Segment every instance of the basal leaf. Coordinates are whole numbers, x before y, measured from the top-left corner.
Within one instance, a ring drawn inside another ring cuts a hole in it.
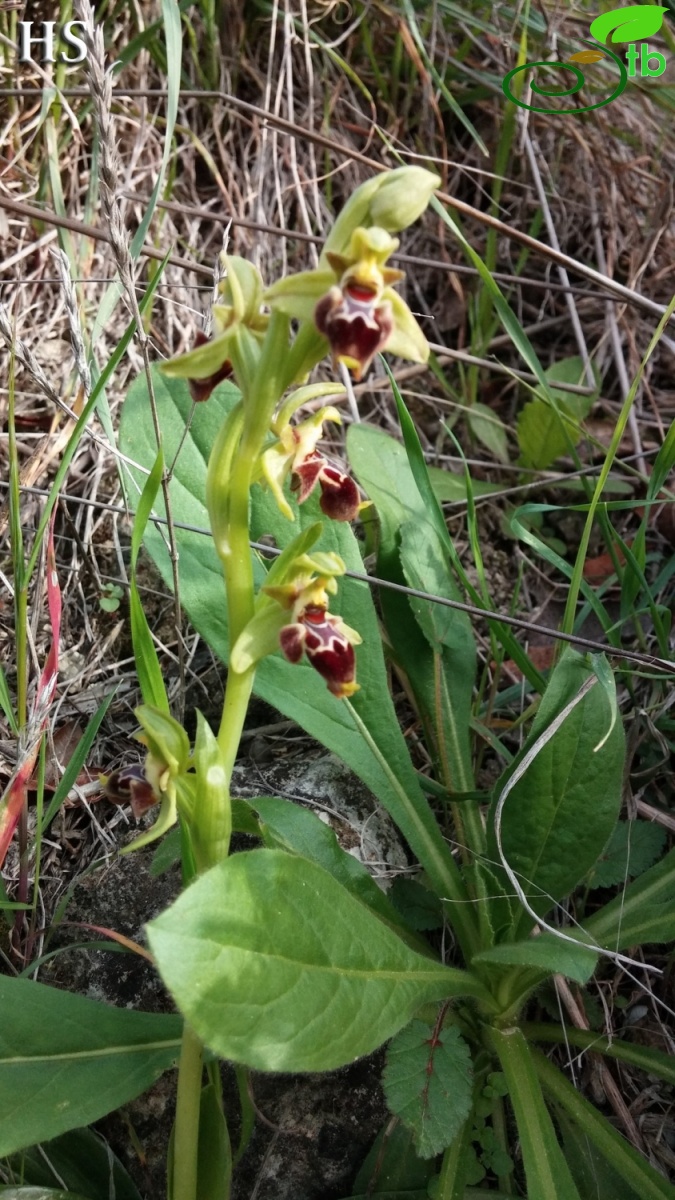
[[[521,942],[499,944],[475,956],[472,962],[479,963],[492,963],[513,966],[527,966],[553,973],[558,973],[583,984],[591,977],[597,961],[597,954],[580,944],[576,945],[547,933]]]
[[[506,796],[501,815],[502,848],[507,862],[516,873],[530,904],[542,915],[557,901],[570,893],[596,860],[612,832],[620,811],[624,748],[622,722],[617,722],[607,738],[606,733],[611,720],[610,706],[602,688],[596,685],[577,703],[551,737],[541,745],[532,762]],[[494,824],[500,798],[514,770],[536,742],[577,695],[592,671],[582,655],[567,651],[554,670],[523,752],[498,781],[488,823],[489,858],[500,861]],[[531,918],[524,912],[519,927],[522,934],[531,926]]]
[[[675,939],[675,908],[672,903],[675,892],[675,849],[672,849],[661,861],[641,875],[613,900],[584,922],[585,933],[594,943],[609,949],[620,950],[633,946],[650,943],[663,943]]]
[[[257,850],[236,854],[198,878],[168,910],[148,925],[148,938],[161,974],[183,1015],[206,1045],[219,1055],[261,1070],[310,1071],[333,1069],[373,1050],[407,1023],[421,1004],[453,994],[484,994],[481,986],[470,973],[445,967],[412,951],[383,922],[316,864],[278,850]]]
[[[24,1185],[34,1187],[42,1194],[44,1189],[65,1185],[73,1193],[85,1196],[90,1200],[142,1200],[137,1188],[109,1145],[91,1129],[82,1128],[73,1130],[38,1146],[32,1146],[11,1157],[9,1164],[16,1178],[21,1178]]]
[[[433,1157],[452,1143],[468,1116],[472,1106],[473,1074],[470,1051],[456,1026],[449,1025],[436,1034],[429,1025],[416,1019],[394,1039],[388,1049],[383,1084],[388,1106],[413,1132],[417,1153],[423,1158]]]
[[[277,797],[259,797],[248,802],[259,815],[263,840],[266,846],[290,851],[316,863],[327,871],[345,888],[390,924],[400,924],[397,911],[362,863],[356,858],[342,849],[333,830],[312,812],[298,804]]]
[[[637,819],[633,821],[620,821],[615,828],[609,842],[588,876],[588,885],[592,888],[611,887],[624,882],[628,878],[640,875],[652,865],[662,852],[666,838],[665,830],[658,824]]]
[[[70,1129],[88,1124],[139,1095],[176,1061],[180,1048],[182,1023],[178,1017],[118,1009],[96,1001],[19,978],[0,977],[0,1155],[7,1155],[39,1141],[45,1141]]]

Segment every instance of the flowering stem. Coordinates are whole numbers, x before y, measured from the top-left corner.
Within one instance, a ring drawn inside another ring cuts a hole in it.
[[[178,1078],[176,1112],[173,1143],[171,1200],[197,1200],[199,1124],[203,1059],[203,1045],[186,1022],[184,1025]]]
[[[244,423],[240,443],[232,455],[232,468],[228,479],[209,463],[211,485],[209,498],[213,524],[219,507],[225,514],[223,534],[215,540],[224,571],[228,611],[229,639],[231,649],[254,614],[255,597],[253,569],[250,546],[249,499],[253,470],[263,446],[275,408],[283,392],[286,381],[281,377],[288,350],[288,317],[273,312],[248,396],[243,394]],[[218,743],[224,756],[229,780],[238,749],[255,676],[254,667],[240,674],[229,669]]]

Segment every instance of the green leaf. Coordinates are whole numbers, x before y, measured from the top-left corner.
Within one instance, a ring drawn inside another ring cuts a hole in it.
[[[19,729],[14,712],[11,700],[5,672],[0,663],[0,707],[2,710],[13,734],[18,735]]]
[[[410,679],[423,720],[431,732],[432,747],[436,736],[441,737],[447,758],[448,776],[458,791],[472,788],[470,736],[471,705],[476,665],[476,648],[468,615],[428,601],[382,591],[381,599],[387,630],[397,657]],[[424,505],[402,445],[381,431],[362,424],[349,427],[348,454],[356,475],[377,509],[381,530],[381,544],[377,567],[384,577],[448,599],[462,599],[450,567],[444,545]],[[423,638],[409,619],[411,610]]]
[[[440,894],[449,894],[456,867],[419,786],[389,693],[377,616],[367,584],[344,578],[331,608],[363,636],[363,644],[357,651],[357,676],[361,689],[350,701],[371,735],[371,744],[360,736],[347,704],[330,695],[324,682],[306,661],[293,666],[279,652],[264,659],[256,672],[255,693],[296,722],[350,766],[388,810],[404,834],[418,860],[424,864]],[[230,384],[221,384],[206,404],[199,404],[177,462],[170,486],[174,520],[207,532],[209,524],[205,504],[206,462],[223,420],[240,396]],[[229,654],[222,571],[210,537],[177,527],[181,599],[193,625],[225,663]],[[312,496],[300,509],[290,500],[298,519],[291,524],[281,515],[271,495],[255,485],[252,495],[252,535],[255,540],[271,535],[280,549],[322,516],[317,501]],[[146,465],[155,461],[154,436],[144,376],[133,383],[124,404],[119,446],[132,460]],[[152,370],[167,462],[174,459],[193,406],[185,381],[166,379],[156,370]],[[339,553],[349,570],[363,573],[359,544],[349,526],[342,522],[326,522],[320,549]],[[144,543],[169,587],[173,576],[164,540],[155,527],[148,525]],[[256,585],[264,583],[267,571],[261,559],[254,559]]]
[[[526,1023],[521,1027],[528,1040],[564,1043],[595,1051],[637,1067],[646,1072],[653,1074],[675,1086],[675,1056],[661,1051],[615,1037],[608,1039],[595,1032],[536,1023]]]
[[[537,1074],[549,1096],[584,1133],[605,1158],[617,1170],[624,1181],[636,1191],[641,1200],[675,1200],[675,1188],[661,1175],[612,1126],[589,1101],[585,1099],[554,1065],[540,1052],[532,1048],[531,1055]]]
[[[672,902],[675,891],[675,848],[658,863],[640,876],[613,900],[584,922],[584,933],[593,943],[615,951],[638,945],[667,942],[675,939],[675,907]]]
[[[443,925],[443,913],[439,898],[430,890],[417,880],[398,877],[393,883],[389,891],[389,898],[410,928],[421,931],[437,929]]]
[[[467,487],[464,475],[459,475],[445,469],[429,466],[428,471],[432,487],[437,500],[442,503],[449,502],[449,503],[466,501],[467,495]],[[501,490],[500,485],[487,483],[483,481],[472,479],[471,484],[474,496],[481,496],[488,495]]]
[[[509,463],[509,455],[506,429],[493,410],[484,404],[477,402],[465,411],[465,416],[470,429],[473,434],[495,457],[500,462]]]
[[[598,956],[581,944],[577,945],[548,934],[543,934],[522,942],[508,943],[495,946],[474,956],[472,963],[492,963],[513,966],[527,966],[553,973],[558,973],[583,984],[588,980],[594,971]]]
[[[581,421],[590,413],[599,393],[599,383],[597,370],[593,367],[595,382],[595,390],[589,394],[567,391],[558,385],[566,383],[579,386],[587,386],[587,379],[583,359],[579,356],[572,356],[557,361],[545,370],[544,375],[548,381],[557,385],[552,390],[558,406],[576,421]]]
[[[159,709],[168,715],[169,704],[161,668],[148,623],[142,605],[136,581],[137,560],[144,533],[159,490],[164,469],[163,450],[159,448],[150,474],[143,489],[138,505],[132,533],[131,556],[130,618],[135,664],[144,703]]]
[[[182,1023],[178,1017],[120,1009],[23,979],[0,977],[0,1157],[98,1119],[143,1092],[176,1060],[180,1047]]]
[[[154,853],[150,864],[149,873],[154,879],[159,877],[181,861],[181,828],[177,826],[169,831],[161,840]]]
[[[624,747],[622,724],[617,723],[600,748],[596,749],[606,733],[610,718],[610,707],[603,689],[596,685],[577,703],[554,734],[541,746],[529,766],[510,790],[503,806],[501,829],[503,853],[512,870],[516,872],[526,897],[538,913],[545,914],[554,902],[569,894],[590,869],[610,836],[620,811]],[[552,674],[524,750],[498,781],[489,817],[488,857],[500,861],[494,826],[498,803],[514,772],[536,742],[577,695],[592,672],[583,656],[567,651]],[[515,932],[523,932],[531,926],[531,918],[524,911]]]
[[[434,1164],[420,1158],[415,1152],[413,1142],[413,1132],[399,1121],[392,1123],[389,1119],[375,1141],[365,1161],[359,1171],[354,1184],[354,1194],[380,1198],[383,1193],[403,1194],[407,1196],[411,1193],[428,1198],[427,1186],[435,1173]]]
[[[611,887],[624,882],[628,878],[640,875],[650,867],[661,854],[666,840],[665,830],[658,824],[641,820],[620,821],[614,830],[609,842],[590,873],[587,880],[589,888]]]
[[[620,1172],[616,1170],[605,1160],[589,1138],[585,1130],[569,1121],[562,1113],[558,1111],[556,1119],[562,1135],[563,1147],[574,1179],[582,1196],[592,1196],[594,1200],[642,1200],[641,1195],[628,1185]]]
[[[556,412],[550,405],[539,399],[534,399],[525,404],[518,416],[517,427],[518,441],[524,464],[540,470],[546,468],[559,458],[569,452],[570,441]],[[574,444],[579,440],[579,433],[573,436],[569,427]]]
[[[473,1075],[470,1051],[456,1026],[448,1025],[437,1033],[428,1025],[416,1019],[394,1039],[388,1049],[383,1079],[383,1086],[389,1109],[413,1130],[416,1150],[421,1157],[430,1158],[441,1152],[454,1141],[471,1110],[473,1090]]]
[[[44,833],[61,805],[74,785],[95,740],[96,736],[115,694],[114,689],[90,719],[84,732],[70,758],[53,796],[47,808],[42,817],[40,828],[40,834]]]
[[[400,925],[399,914],[360,861],[342,849],[333,830],[312,812],[293,802],[273,797],[258,797],[248,802],[259,815],[263,842],[268,848],[285,850],[299,855],[317,864],[327,871],[347,890],[389,924]]]
[[[41,1189],[64,1185],[73,1192],[93,1200],[141,1200],[139,1192],[128,1174],[107,1143],[91,1129],[75,1129],[48,1142],[23,1150],[10,1158],[9,1165],[17,1178],[21,1178],[24,1184]]]
[[[590,35],[606,45],[608,34],[612,33],[611,43],[626,43],[644,39],[656,34],[661,28],[665,14],[669,8],[650,4],[642,4],[618,8],[600,15],[590,25]]]
[[[469,973],[445,967],[410,950],[388,927],[315,863],[277,850],[256,850],[235,855],[198,878],[169,909],[148,925],[148,938],[159,969],[179,1008],[202,1041],[218,1055],[262,1070],[309,1071],[333,1069],[371,1051],[406,1024],[420,1004],[450,995],[484,995],[481,985]]]
[[[229,1200],[232,1169],[232,1156],[228,1128],[223,1112],[219,1092],[210,1082],[202,1089],[200,1103],[197,1195],[200,1200]]]

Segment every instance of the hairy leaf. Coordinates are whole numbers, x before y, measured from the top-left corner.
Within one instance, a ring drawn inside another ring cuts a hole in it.
[[[653,864],[662,852],[666,838],[665,830],[658,824],[637,819],[633,821],[622,821],[618,823],[606,847],[588,876],[588,883],[591,888],[610,887],[622,883],[628,878],[640,875]]]
[[[257,850],[236,854],[203,875],[166,911],[148,925],[149,941],[161,974],[184,1016],[207,1046],[219,1055],[262,1070],[305,1071],[332,1069],[369,1052],[400,1029],[422,1003],[453,994],[482,994],[482,988],[468,972],[447,968],[410,950],[373,912],[347,892],[332,876],[316,864],[278,850]]]
[[[549,933],[520,942],[500,944],[476,955],[472,962],[534,967],[552,973],[558,973],[583,984],[591,977],[597,961],[597,954],[589,950],[585,946],[557,938]]]
[[[658,863],[640,876],[613,900],[584,922],[584,932],[594,943],[609,949],[620,950],[636,945],[667,942],[675,939],[675,908],[672,903],[675,892],[675,848]]]
[[[416,1019],[394,1039],[388,1049],[383,1084],[388,1106],[413,1132],[417,1152],[424,1158],[434,1157],[452,1143],[470,1112],[472,1103],[473,1075],[470,1051],[456,1026],[449,1025],[435,1035],[432,1027]]]
[[[180,1047],[182,1023],[178,1017],[120,1009],[23,979],[0,977],[0,1155],[6,1155],[102,1117],[140,1094],[176,1061]]]
[[[509,866],[515,871],[528,900],[538,913],[545,914],[554,902],[566,896],[586,874],[606,844],[616,822],[620,808],[624,749],[623,729],[619,721],[606,737],[611,721],[610,706],[602,688],[596,685],[573,707],[557,730],[540,746],[533,761],[506,795],[501,817],[502,848]],[[495,830],[499,801],[519,763],[574,699],[592,671],[582,655],[568,651],[554,670],[523,752],[498,781],[489,818],[489,858],[500,860]],[[522,933],[531,926],[531,918],[524,912],[518,928]]]

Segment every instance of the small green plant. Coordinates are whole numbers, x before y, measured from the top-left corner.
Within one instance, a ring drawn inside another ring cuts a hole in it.
[[[99,600],[99,606],[104,612],[111,613],[117,612],[120,606],[120,603],[124,596],[124,591],[120,585],[113,583],[106,583],[103,587]]]
[[[0,979],[3,1022],[0,1031],[0,1153],[8,1154],[93,1120],[141,1091],[180,1054],[176,1114],[168,1171],[170,1200],[226,1200],[233,1158],[221,1101],[219,1057],[257,1070],[306,1072],[337,1068],[389,1041],[384,1083],[388,1104],[401,1123],[363,1167],[354,1195],[462,1200],[481,1182],[481,1192],[543,1200],[586,1200],[586,1179],[619,1173],[625,1197],[675,1199],[675,1190],[567,1080],[536,1045],[564,1043],[569,1034],[560,1024],[527,1025],[529,1001],[557,975],[584,986],[604,957],[631,969],[633,947],[674,937],[675,851],[651,866],[630,858],[634,880],[618,898],[573,922],[565,901],[580,883],[590,887],[598,859],[618,856],[624,742],[612,673],[605,659],[565,651],[546,681],[524,661],[539,699],[529,732],[515,757],[499,745],[505,765],[489,797],[476,792],[471,744],[477,649],[468,615],[424,598],[477,595],[457,555],[431,484],[413,424],[393,384],[406,447],[380,431],[354,424],[346,440],[353,474],[368,498],[378,577],[416,592],[383,591],[379,615],[363,578],[362,550],[350,524],[364,507],[356,482],[319,450],[323,422],[340,419],[332,404],[296,421],[297,409],[340,393],[336,384],[306,384],[308,373],[329,352],[358,376],[382,349],[422,362],[429,352],[421,329],[393,286],[401,274],[387,265],[398,232],[422,213],[438,179],[415,167],[371,179],[354,193],[336,222],[316,268],[267,286],[248,261],[230,256],[214,316],[214,336],[152,374],[165,441],[157,454],[144,377],[134,383],[126,401],[120,441],[127,457],[150,468],[133,533],[133,566],[142,538],[167,581],[173,577],[165,545],[148,518],[157,500],[163,465],[185,441],[174,472],[182,525],[199,527],[209,515],[212,543],[185,529],[180,538],[181,598],[196,628],[229,666],[223,714],[215,734],[199,713],[195,743],[171,715],[158,662],[134,584],[130,594],[131,625],[144,703],[137,713],[147,757],[143,771],[120,771],[107,782],[138,811],[160,804],[156,824],[124,849],[131,852],[178,825],[184,891],[147,929],[151,955],[179,1010],[176,1017],[116,1010],[19,979]],[[386,895],[313,814],[275,796],[232,802],[229,785],[253,689],[347,762],[393,817],[419,865],[419,877]],[[405,678],[433,767],[429,779],[416,772],[387,687],[390,665]],[[673,1060],[653,1049],[593,1035],[594,1049],[673,1080]],[[260,848],[229,854],[232,830],[258,837]],[[492,633],[515,658],[520,651],[507,629],[492,621]],[[279,553],[270,561],[249,546],[271,533]],[[386,625],[388,662],[378,625]]]

